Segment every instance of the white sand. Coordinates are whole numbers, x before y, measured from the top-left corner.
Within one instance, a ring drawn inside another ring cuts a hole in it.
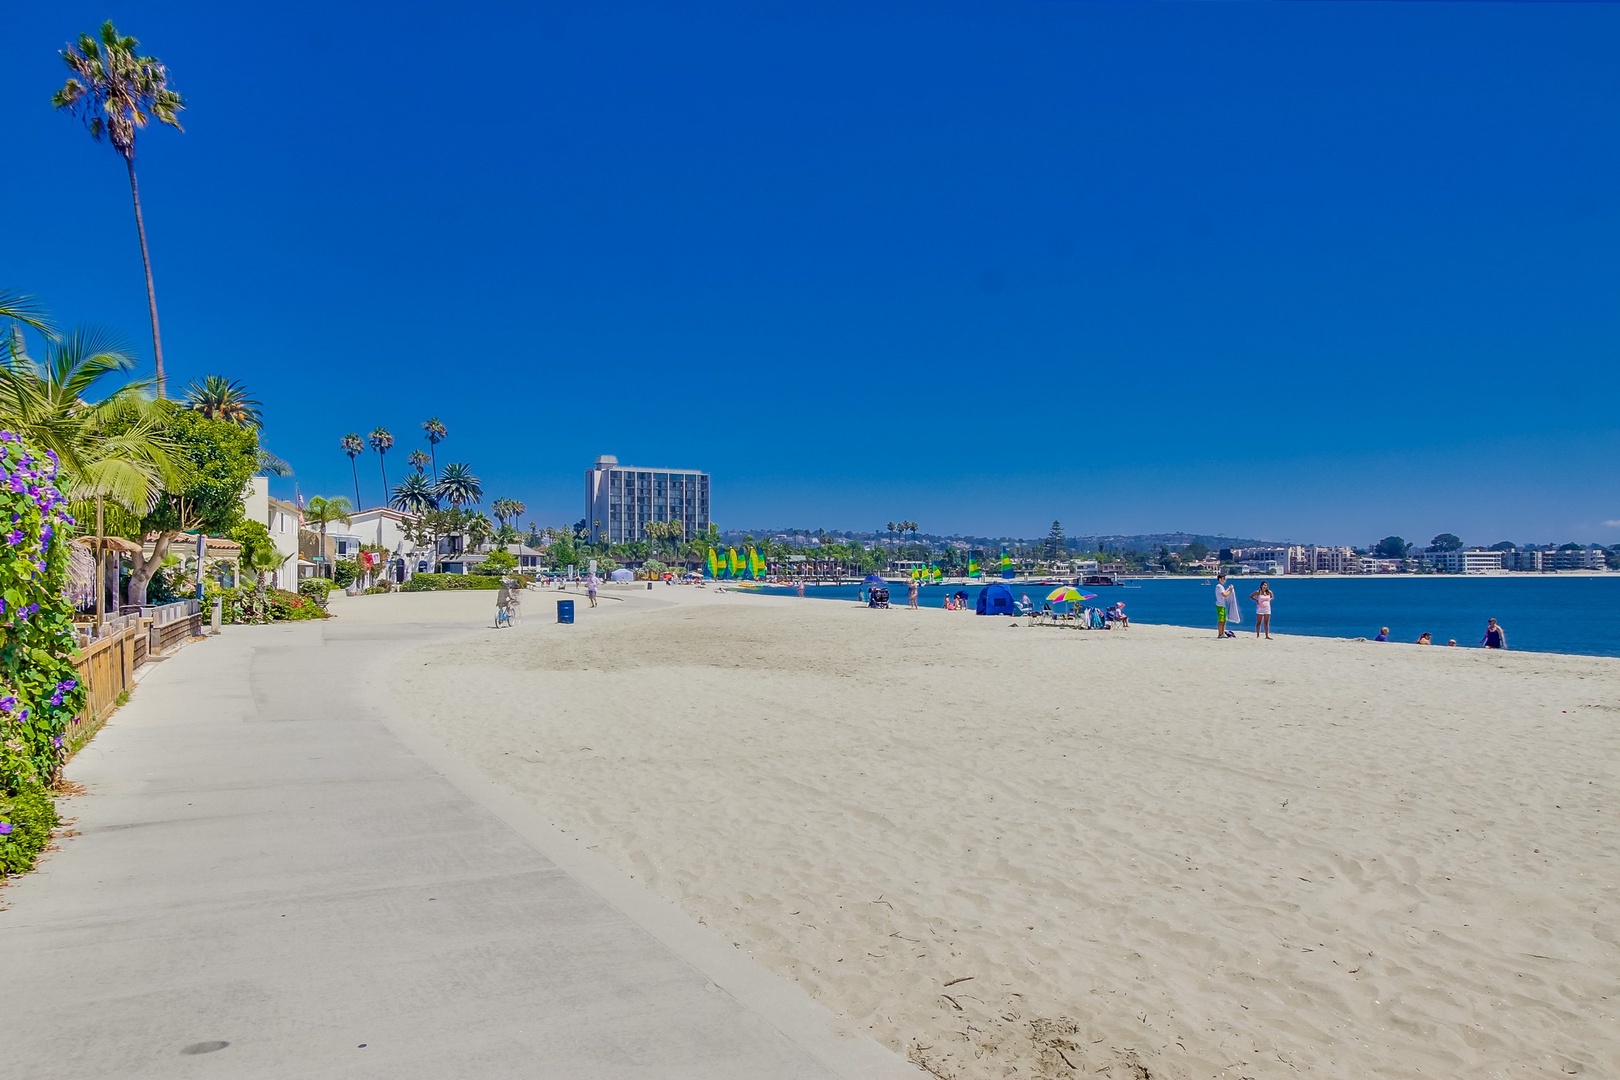
[[[941,1077],[1535,1077],[1620,1075],[1620,660],[1301,639],[1219,641],[1190,630],[1150,626],[1105,633],[1009,626],[1007,619],[661,588],[555,624],[550,594],[529,594],[526,625],[404,657],[396,668],[399,701],[491,777],[528,797],[559,826]],[[466,598],[381,597],[370,603],[470,603]]]

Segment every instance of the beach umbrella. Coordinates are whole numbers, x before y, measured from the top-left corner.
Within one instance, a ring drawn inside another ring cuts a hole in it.
[[[1083,594],[1071,586],[1062,586],[1052,591],[1046,598],[1048,602],[1078,602],[1087,601],[1095,598],[1096,594]]]

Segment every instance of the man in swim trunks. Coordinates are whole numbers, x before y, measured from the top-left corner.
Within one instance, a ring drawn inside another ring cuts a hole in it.
[[[1223,638],[1227,636],[1226,628],[1229,616],[1236,603],[1235,588],[1227,584],[1225,573],[1219,573],[1216,579],[1215,586],[1215,598],[1217,625],[1217,638]]]

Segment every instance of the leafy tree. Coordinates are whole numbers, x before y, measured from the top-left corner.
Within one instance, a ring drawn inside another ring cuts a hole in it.
[[[1585,550],[1584,545],[1572,542],[1559,545],[1557,551],[1574,551]]]
[[[169,88],[167,67],[155,57],[137,55],[138,42],[132,37],[119,35],[111,21],[102,24],[98,39],[86,33],[61,53],[71,74],[66,83],[52,96],[53,107],[67,110],[82,120],[95,141],[107,140],[126,164],[146,281],[154,349],[157,396],[164,397],[166,379],[151,264],[134,163],[137,131],[153,119],[183,132],[177,116],[186,107],[179,93]]]
[[[1065,540],[1063,527],[1059,520],[1054,520],[1045,541],[1045,548],[1048,559],[1055,561],[1060,558],[1065,549]]]
[[[350,525],[353,508],[344,497],[327,498],[320,496],[316,496],[310,499],[302,514],[306,522],[317,526],[320,538],[320,555],[324,576],[332,577],[331,565],[326,558],[326,539],[328,525],[338,523]]]
[[[174,541],[192,530],[219,537],[228,533],[243,517],[242,495],[250,477],[257,471],[259,448],[255,431],[171,405],[163,406],[167,414],[164,435],[174,447],[172,459],[176,467],[176,482],[168,483],[153,507],[129,530],[129,538],[152,546],[150,555],[135,555],[129,586],[131,603],[144,603],[148,582],[161,565]]]
[[[261,403],[250,396],[241,381],[218,375],[208,375],[200,382],[192,383],[183,402],[185,407],[202,413],[211,419],[221,420],[257,430],[262,427]]]
[[[1382,539],[1374,547],[1374,554],[1379,557],[1391,559],[1404,559],[1412,546],[1401,537],[1393,535]]]
[[[1517,546],[1513,541],[1505,540],[1492,544],[1488,550],[1502,552],[1517,550]]]
[[[473,568],[472,573],[496,576],[502,576],[515,570],[518,565],[518,558],[505,550],[497,549],[488,554],[486,558]]]
[[[556,538],[550,546],[549,550],[550,560],[553,566],[559,569],[578,565],[579,557],[574,542],[571,530],[560,530]]]
[[[1201,561],[1209,556],[1209,548],[1201,542],[1194,541],[1183,548],[1181,553],[1184,559],[1193,562]]]
[[[1449,552],[1461,550],[1463,542],[1457,535],[1449,533],[1443,533],[1434,537],[1428,549],[1431,552]]]

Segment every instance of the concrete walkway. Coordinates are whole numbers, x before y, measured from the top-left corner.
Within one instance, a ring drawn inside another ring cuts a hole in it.
[[[922,1075],[738,952],[555,832],[391,711],[376,684],[382,660],[465,629],[467,622],[396,624],[335,619],[326,623],[231,629],[162,662],[68,772],[89,794],[62,803],[78,830],[32,874],[0,892],[6,1074],[38,1080],[93,1077],[664,1078],[896,1078]]]

